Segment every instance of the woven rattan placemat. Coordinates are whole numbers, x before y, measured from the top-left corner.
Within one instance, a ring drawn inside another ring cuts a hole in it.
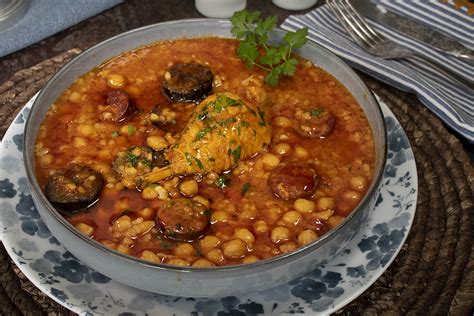
[[[459,141],[446,130],[438,119],[432,114],[413,96],[405,94],[361,74],[365,83],[387,103],[405,129],[414,151],[418,171],[419,191],[417,210],[412,229],[404,246],[394,262],[380,278],[362,295],[337,313],[344,315],[398,315],[402,314],[421,315],[468,315],[473,312],[474,304],[474,171],[469,159]],[[50,299],[33,285],[28,280],[11,261],[2,245],[0,249],[0,310],[3,315],[67,315],[73,314]],[[58,69],[80,51],[73,49],[28,69],[21,70],[0,87],[0,132],[2,136],[12,120],[21,108],[45,83]]]

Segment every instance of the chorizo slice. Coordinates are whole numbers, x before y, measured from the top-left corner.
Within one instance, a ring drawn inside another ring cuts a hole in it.
[[[322,108],[304,111],[298,108],[297,108],[295,112],[295,117],[298,123],[295,127],[295,131],[301,136],[309,138],[325,138],[329,136],[333,131],[335,127],[335,119],[334,115],[327,110]]]
[[[205,98],[212,88],[213,75],[211,70],[207,67],[196,63],[177,63],[168,68],[165,73],[162,88],[163,94],[170,100],[178,102],[198,102]]]
[[[209,217],[209,211],[207,207],[196,201],[185,198],[181,198],[171,200],[161,205],[157,211],[156,220],[164,234],[168,237],[183,240],[187,240],[198,237],[203,233],[210,224]]]
[[[268,180],[268,184],[272,192],[278,197],[284,200],[290,200],[309,196],[313,194],[316,188],[317,182],[317,176],[315,170],[310,165],[306,164],[289,163],[287,164],[282,164],[273,169]]]
[[[49,201],[59,208],[58,210],[67,215],[69,215],[86,209],[96,202],[104,184],[101,174],[86,166],[75,164],[66,169],[59,170],[49,178],[45,188],[46,195]]]
[[[134,108],[134,105],[130,97],[126,92],[119,90],[114,90],[109,92],[108,91],[106,102],[107,106],[102,115],[102,119],[106,121],[121,122],[125,120],[132,112]]]

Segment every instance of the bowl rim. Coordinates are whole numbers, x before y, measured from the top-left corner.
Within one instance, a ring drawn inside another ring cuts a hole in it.
[[[204,273],[226,272],[250,269],[285,261],[294,258],[302,257],[322,246],[330,240],[332,236],[342,229],[360,212],[368,205],[372,196],[378,188],[385,169],[387,157],[387,137],[386,126],[383,113],[379,103],[372,92],[352,68],[342,59],[324,47],[309,39],[305,46],[310,45],[335,59],[344,70],[353,74],[355,80],[368,91],[367,102],[371,99],[381,120],[382,132],[381,130],[382,144],[381,166],[372,179],[371,185],[358,205],[344,219],[339,225],[331,229],[314,241],[287,253],[261,260],[251,263],[201,268],[188,266],[184,267],[160,263],[155,263],[116,251],[107,247],[96,240],[86,236],[77,229],[62,215],[54,208],[40,188],[36,175],[35,164],[34,146],[24,146],[23,156],[28,182],[33,194],[39,199],[42,204],[53,216],[57,221],[76,237],[103,253],[124,261],[158,270],[181,273],[191,273],[195,272]],[[176,20],[157,23],[130,30],[116,35],[98,43],[82,52],[68,62],[57,72],[52,76],[38,94],[32,106],[25,124],[25,129],[23,137],[23,144],[36,143],[37,134],[32,135],[33,140],[28,139],[31,118],[43,96],[55,83],[56,79],[66,72],[84,56],[94,52],[96,48],[105,44],[119,39],[123,36],[141,32],[158,26],[163,27],[186,23],[199,23],[206,22],[229,26],[231,21],[223,19],[193,18]],[[205,34],[198,36],[186,36],[162,39],[145,44],[131,49],[127,49],[101,62],[101,64],[120,55],[124,52],[138,49],[164,41],[169,40],[205,37],[232,38],[209,34]],[[278,27],[274,30],[280,38],[286,32]],[[27,155],[32,149],[31,162]],[[82,75],[88,72],[93,68],[85,70]]]

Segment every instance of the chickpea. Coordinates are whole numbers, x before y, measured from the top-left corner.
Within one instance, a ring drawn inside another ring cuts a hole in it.
[[[209,200],[201,196],[194,196],[196,197],[191,198],[195,201],[207,207],[209,207],[210,203]]]
[[[240,258],[244,256],[246,252],[246,248],[245,245],[242,240],[238,239],[234,239],[223,244],[222,248],[224,256],[227,258],[231,259],[235,259]]]
[[[154,187],[154,189],[157,193],[158,195],[158,199],[163,200],[167,200],[168,198],[168,191],[164,188],[163,187],[158,185],[159,186]]]
[[[255,208],[247,208],[243,210],[242,210],[239,215],[239,218],[246,219],[255,219],[255,218],[257,215],[257,209]]]
[[[279,143],[274,147],[274,151],[278,154],[280,155],[284,155],[288,153],[291,149],[290,145],[286,143]]]
[[[168,147],[168,142],[161,136],[149,136],[148,138],[147,136],[146,142],[148,146],[158,151],[162,150]]]
[[[143,189],[142,194],[142,198],[147,200],[151,200],[156,199],[158,198],[158,194],[156,190],[154,188],[150,187],[147,187]]]
[[[202,239],[200,241],[201,248],[202,248],[204,252],[208,252],[210,250],[218,246],[220,242],[219,238],[216,237],[211,235],[207,235]]]
[[[132,227],[132,221],[130,217],[126,215],[123,215],[114,221],[112,226],[112,230],[115,231],[121,232],[124,231],[129,228]]]
[[[305,245],[312,242],[318,238],[317,234],[314,231],[310,230],[303,230],[298,236],[298,243],[301,245]]]
[[[260,260],[256,255],[248,255],[250,256],[246,256],[242,259],[242,263],[248,264],[251,263],[256,262]]]
[[[253,226],[256,233],[266,233],[268,231],[268,227],[266,222],[262,220],[259,220],[255,222]]]
[[[71,102],[80,102],[82,100],[82,96],[79,92],[75,91],[72,91],[68,98]]]
[[[298,211],[302,213],[306,213],[313,212],[315,208],[315,203],[312,201],[305,199],[301,198],[294,200],[294,204],[293,207]]]
[[[181,193],[185,196],[190,197],[198,193],[199,188],[198,187],[198,183],[194,180],[187,180],[189,181],[182,182],[179,187]]]
[[[111,73],[107,75],[107,84],[110,88],[117,89],[123,88],[126,84],[126,79],[123,75],[115,73]]]
[[[206,258],[210,261],[218,265],[222,265],[225,261],[225,259],[220,249],[213,249],[206,254]]]
[[[80,232],[87,236],[91,237],[94,231],[94,228],[87,224],[83,223],[79,223],[75,225],[75,226]]]
[[[272,207],[266,210],[266,214],[269,222],[271,223],[275,223],[279,218],[282,212],[282,211],[279,207],[275,206],[276,207]]]
[[[247,244],[253,244],[255,240],[255,238],[253,234],[246,228],[237,228],[236,230],[235,228],[234,236],[240,239],[246,243]]]
[[[284,222],[293,225],[297,225],[302,219],[302,214],[296,211],[289,211],[283,214],[282,218]]]
[[[348,200],[356,202],[360,200],[361,198],[361,194],[355,191],[346,191],[343,195],[344,198]]]
[[[96,131],[94,126],[89,124],[79,124],[77,127],[77,132],[83,136],[88,137],[92,136]]]
[[[262,159],[265,169],[270,170],[274,169],[280,163],[280,159],[276,155],[269,153],[265,153],[267,154],[264,154]]]
[[[194,267],[211,267],[216,265],[214,264],[208,260],[203,258],[197,260],[191,265]]]
[[[317,200],[317,209],[320,210],[334,209],[336,205],[336,202],[334,198],[328,197],[322,197]]]
[[[161,258],[151,251],[147,250],[146,250],[141,253],[140,258],[145,260],[157,263],[159,263],[161,262]]]
[[[74,137],[73,140],[73,146],[77,148],[78,147],[83,147],[87,146],[87,140],[85,138],[81,137]]]
[[[287,242],[281,245],[280,244],[279,250],[283,253],[287,253],[292,251],[296,249],[297,247],[297,245],[293,242]]]
[[[214,211],[211,216],[211,224],[213,224],[217,222],[225,222],[229,219],[229,215],[228,213],[224,211],[221,211],[217,210],[219,211]]]
[[[48,165],[52,163],[54,159],[52,155],[50,154],[46,154],[44,155],[40,157],[39,158],[41,166],[42,164],[43,166]]]
[[[110,240],[100,240],[99,242],[105,246],[109,248],[114,249],[116,248],[116,243],[115,243]]]
[[[135,85],[131,85],[127,87],[126,87],[125,91],[131,95],[132,96],[137,97],[141,95],[142,94],[142,90],[137,86]]]
[[[349,182],[350,186],[352,189],[360,192],[365,190],[367,186],[367,179],[361,176],[355,176],[351,178]]]
[[[187,266],[191,265],[185,260],[180,259],[176,258],[171,258],[173,259],[169,259],[166,263],[170,265],[181,266]]]
[[[326,223],[331,229],[334,228],[340,224],[344,219],[345,218],[337,215],[332,215],[326,222]]]
[[[183,259],[187,259],[195,256],[195,250],[193,246],[187,243],[182,243],[175,247],[173,251],[176,257]]]
[[[274,122],[276,126],[286,128],[291,127],[291,120],[284,116],[278,116],[274,118]]]
[[[327,220],[334,214],[334,210],[330,209],[327,210],[313,213],[315,216],[322,220]]]
[[[129,254],[130,253],[130,249],[128,245],[122,244],[120,244],[114,249],[120,252],[125,254]]]
[[[148,207],[144,208],[142,208],[139,212],[138,210],[139,217],[140,215],[143,219],[144,218],[148,219],[152,217],[154,213],[154,210],[152,208]]]
[[[304,148],[300,146],[297,146],[295,149],[295,156],[300,159],[304,159],[308,158],[308,151]]]
[[[277,226],[271,231],[271,235],[270,238],[274,243],[278,243],[281,241],[288,240],[290,237],[290,231],[288,228],[281,226]]]

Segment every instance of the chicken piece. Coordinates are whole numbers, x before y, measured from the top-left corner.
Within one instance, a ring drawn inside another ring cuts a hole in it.
[[[246,103],[234,94],[228,92],[209,96],[196,107],[179,140],[168,152],[168,160],[172,163],[168,166],[154,171],[143,177],[144,182],[151,183],[160,181],[174,174],[185,175],[196,173],[211,172],[220,173],[236,166],[240,160],[245,160],[257,153],[266,145],[270,143],[271,135],[271,128],[265,118],[265,114],[263,110],[254,105]]]

